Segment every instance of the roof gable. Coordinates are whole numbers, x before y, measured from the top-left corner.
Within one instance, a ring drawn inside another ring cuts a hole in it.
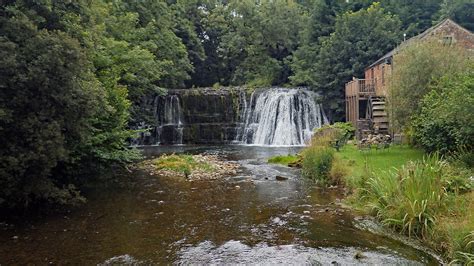
[[[438,31],[449,25],[455,27],[464,32],[468,35],[472,35],[474,39],[474,33],[471,32],[458,24],[451,19],[447,18],[435,25],[421,33],[403,42],[395,48],[377,60],[365,69],[369,69],[386,61],[398,52],[402,48],[407,46],[416,41],[426,39],[431,36],[435,35]]]

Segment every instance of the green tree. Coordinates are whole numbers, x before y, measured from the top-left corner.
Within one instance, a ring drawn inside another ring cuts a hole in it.
[[[221,45],[224,59],[232,74],[230,83],[236,85],[249,84],[259,86],[266,86],[282,84],[288,82],[289,68],[286,61],[299,44],[299,32],[306,15],[303,9],[296,2],[283,0],[275,1],[264,1],[258,3],[250,1],[231,1],[227,7],[232,19],[229,31],[222,38]]]
[[[341,1],[329,0],[317,0],[313,5],[308,19],[301,35],[301,44],[293,56],[291,64],[293,74],[290,78],[293,85],[309,85],[313,84],[312,76],[315,70],[314,67],[317,61],[322,41],[330,35],[334,30],[334,26],[337,14],[339,14],[343,8]]]
[[[146,64],[153,60],[152,54],[123,40],[117,40],[105,29],[114,29],[107,22],[125,27],[133,14],[110,18],[111,5],[103,2],[75,2],[53,1],[42,3],[18,0],[12,1],[2,11],[0,30],[2,50],[0,117],[1,121],[0,139],[6,143],[0,154],[1,174],[0,204],[11,206],[16,205],[24,206],[34,202],[68,203],[80,199],[76,186],[96,176],[99,171],[115,164],[123,164],[137,157],[136,153],[126,148],[126,141],[133,133],[126,129],[129,118],[128,88],[134,86],[134,73],[146,78],[148,73],[142,73]],[[147,87],[142,84],[135,88]]]
[[[402,28],[407,37],[411,37],[416,35],[427,29],[432,26],[432,22],[436,15],[439,11],[441,7],[442,0],[384,0],[380,1],[383,8],[387,11],[398,16],[402,22]]]
[[[312,69],[310,85],[318,92],[322,95],[325,106],[329,108],[330,114],[333,120],[338,121],[343,119],[344,111],[344,84],[350,80],[354,76],[358,77],[363,76],[365,68],[372,62],[380,57],[394,47],[400,38],[400,22],[398,18],[390,14],[385,13],[379,4],[375,3],[371,7],[354,12],[348,12],[336,18],[335,30],[329,37],[324,39],[321,45],[317,59]]]
[[[205,53],[203,43],[203,36],[205,33],[203,22],[204,17],[208,15],[206,8],[212,7],[212,1],[202,0],[177,0],[176,3],[171,6],[174,12],[175,28],[175,33],[186,47],[188,58],[192,66],[192,70],[189,74],[195,73],[195,65],[205,60]],[[190,76],[188,80],[192,77]]]
[[[34,201],[49,201],[63,203],[77,199],[77,192],[68,176],[57,175],[53,177],[53,173],[58,165],[62,163],[69,164],[78,159],[77,154],[92,137],[91,121],[99,108],[99,99],[103,96],[93,75],[89,70],[87,59],[78,42],[61,32],[55,31],[39,30],[34,23],[20,12],[15,12],[15,16],[1,16],[0,21],[0,110],[0,138],[2,142],[0,153],[0,206],[27,205]]]
[[[201,24],[199,28],[198,35],[203,46],[205,54],[205,58],[202,60],[197,60],[194,64],[195,68],[193,73],[191,75],[191,79],[188,83],[188,87],[196,86],[199,87],[207,87],[216,84],[229,85],[231,77],[231,62],[227,60],[227,58],[223,52],[222,45],[223,37],[226,36],[231,28],[232,14],[228,10],[226,5],[219,3],[211,3],[214,1],[210,1],[206,4],[201,6],[202,17],[201,18]]]
[[[466,28],[472,32],[474,29],[474,3],[470,0],[444,0],[441,6],[441,9],[439,13],[440,20],[447,18],[451,18],[462,26]]]
[[[126,31],[123,33],[135,35],[131,43],[149,51],[155,56],[157,62],[159,62],[161,75],[156,83],[159,87],[168,88],[180,88],[184,87],[184,82],[190,78],[190,74],[194,70],[188,54],[187,45],[190,47],[198,41],[195,38],[184,43],[182,38],[177,35],[178,31],[182,36],[183,34],[194,35],[188,32],[190,25],[178,25],[183,21],[176,21],[175,15],[173,9],[166,2],[162,1],[147,0],[141,1],[123,1],[117,1],[116,8],[120,13],[132,12],[138,14],[138,25],[135,27],[143,29],[143,33],[136,36],[133,30]]]

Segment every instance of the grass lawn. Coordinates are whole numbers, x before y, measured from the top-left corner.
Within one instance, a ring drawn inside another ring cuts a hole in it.
[[[336,156],[344,161],[349,168],[349,175],[355,178],[358,178],[365,174],[367,169],[371,172],[378,172],[391,170],[394,168],[398,168],[407,162],[422,159],[424,154],[423,151],[415,148],[403,145],[398,145],[382,150],[377,150],[373,149],[369,151],[367,150],[362,151],[358,150],[357,146],[350,144],[346,144],[340,151],[336,153]]]

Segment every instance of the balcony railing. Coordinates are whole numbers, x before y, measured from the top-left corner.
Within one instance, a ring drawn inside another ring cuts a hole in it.
[[[347,85],[346,86],[346,96],[350,96],[363,95],[361,96],[375,94],[375,88],[374,84],[371,80],[359,79],[355,79],[345,84]]]

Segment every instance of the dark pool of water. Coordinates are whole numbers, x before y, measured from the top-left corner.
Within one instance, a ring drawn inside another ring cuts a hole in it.
[[[12,224],[0,223],[0,264],[103,264],[147,264],[188,263],[211,264],[243,263],[248,264],[327,264],[331,263],[348,264],[437,264],[436,260],[428,254],[394,239],[359,229],[360,218],[338,204],[343,197],[343,191],[335,189],[324,190],[301,178],[298,170],[267,164],[266,159],[272,155],[294,153],[301,148],[271,148],[240,146],[177,146],[171,147],[150,147],[143,150],[144,154],[149,157],[165,153],[177,152],[218,154],[228,160],[235,161],[242,165],[238,175],[220,180],[189,182],[176,177],[160,178],[141,172],[132,173],[131,181],[120,188],[103,189],[90,192],[87,205],[66,214]],[[287,181],[276,181],[275,175],[287,177]],[[356,253],[363,254],[359,260],[354,257]]]

